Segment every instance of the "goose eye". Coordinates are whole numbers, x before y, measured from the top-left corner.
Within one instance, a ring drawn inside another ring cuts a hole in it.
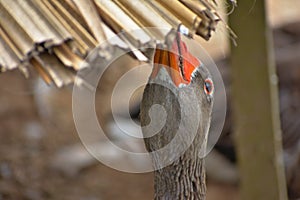
[[[207,95],[211,95],[213,92],[213,88],[214,90],[213,86],[214,88],[212,80],[208,78],[208,79],[205,80],[204,85],[204,90]]]

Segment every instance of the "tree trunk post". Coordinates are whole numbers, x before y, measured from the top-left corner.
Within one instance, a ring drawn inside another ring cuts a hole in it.
[[[237,47],[232,46],[231,51],[231,55],[233,102],[233,110],[235,139],[240,170],[241,180],[241,199],[246,200],[287,200],[287,194],[282,153],[282,145],[280,125],[278,97],[278,86],[273,55],[272,33],[268,26],[266,14],[266,2],[262,0],[241,0],[236,10],[229,17],[230,25],[238,36],[237,43]]]

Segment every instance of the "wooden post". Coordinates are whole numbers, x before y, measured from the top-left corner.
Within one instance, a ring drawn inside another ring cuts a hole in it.
[[[282,154],[282,146],[279,113],[277,77],[275,71],[275,66],[273,57],[272,34],[268,26],[266,15],[266,5],[264,0],[241,0],[236,10],[230,17],[230,25],[238,36],[237,43],[238,47],[232,46],[231,50],[232,72],[233,108],[234,112],[235,138],[241,178],[241,199],[246,200],[287,200],[287,193]]]

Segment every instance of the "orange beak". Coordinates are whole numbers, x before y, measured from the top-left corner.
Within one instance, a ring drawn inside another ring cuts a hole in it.
[[[188,50],[186,44],[180,39],[180,35],[177,36],[179,37],[175,39],[172,46],[170,51],[168,50],[160,49],[156,49],[154,57],[154,67],[152,73],[151,78],[155,78],[156,77],[158,72],[159,72],[160,67],[165,67],[169,73],[170,76],[174,83],[177,87],[181,84],[189,84],[191,80],[191,75],[195,69],[196,67],[200,66],[200,64],[199,60],[192,55]]]

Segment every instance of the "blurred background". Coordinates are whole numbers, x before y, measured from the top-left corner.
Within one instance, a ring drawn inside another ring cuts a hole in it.
[[[76,132],[72,116],[72,88],[57,89],[53,87],[47,87],[37,76],[26,80],[18,71],[0,74],[0,199],[20,199],[37,200],[41,199],[84,200],[113,199],[153,199],[153,173],[141,174],[131,174],[120,172],[105,166],[93,159],[84,149]],[[300,37],[300,2],[296,0],[283,1],[277,0],[267,0],[268,10],[268,19],[273,32],[276,66],[279,83],[280,114],[283,138],[284,160],[287,186],[290,200],[300,198]],[[230,103],[231,77],[229,62],[230,52],[229,48],[230,40],[221,28],[213,36],[210,42],[206,42],[200,38],[195,38],[206,49],[217,64],[225,82],[229,103],[227,117],[223,132],[214,150],[208,156],[206,160],[207,164],[208,200],[236,200],[241,199],[239,195],[239,181],[240,177],[237,169],[236,156],[232,133],[233,128]],[[119,139],[113,124],[109,107],[112,89],[119,78],[132,67],[140,64],[125,56],[108,69],[100,82],[96,97],[96,109],[99,120],[115,140]],[[132,98],[130,108],[132,117],[138,120],[138,110],[142,89],[136,92]],[[126,159],[112,153],[103,145],[103,150],[114,159],[124,162],[128,162]],[[120,116],[125,111],[124,102],[120,101]],[[148,74],[138,74],[147,80]],[[124,92],[132,86],[124,86]],[[122,94],[118,94],[120,99],[122,99]],[[247,13],[243,17],[248,18]]]

